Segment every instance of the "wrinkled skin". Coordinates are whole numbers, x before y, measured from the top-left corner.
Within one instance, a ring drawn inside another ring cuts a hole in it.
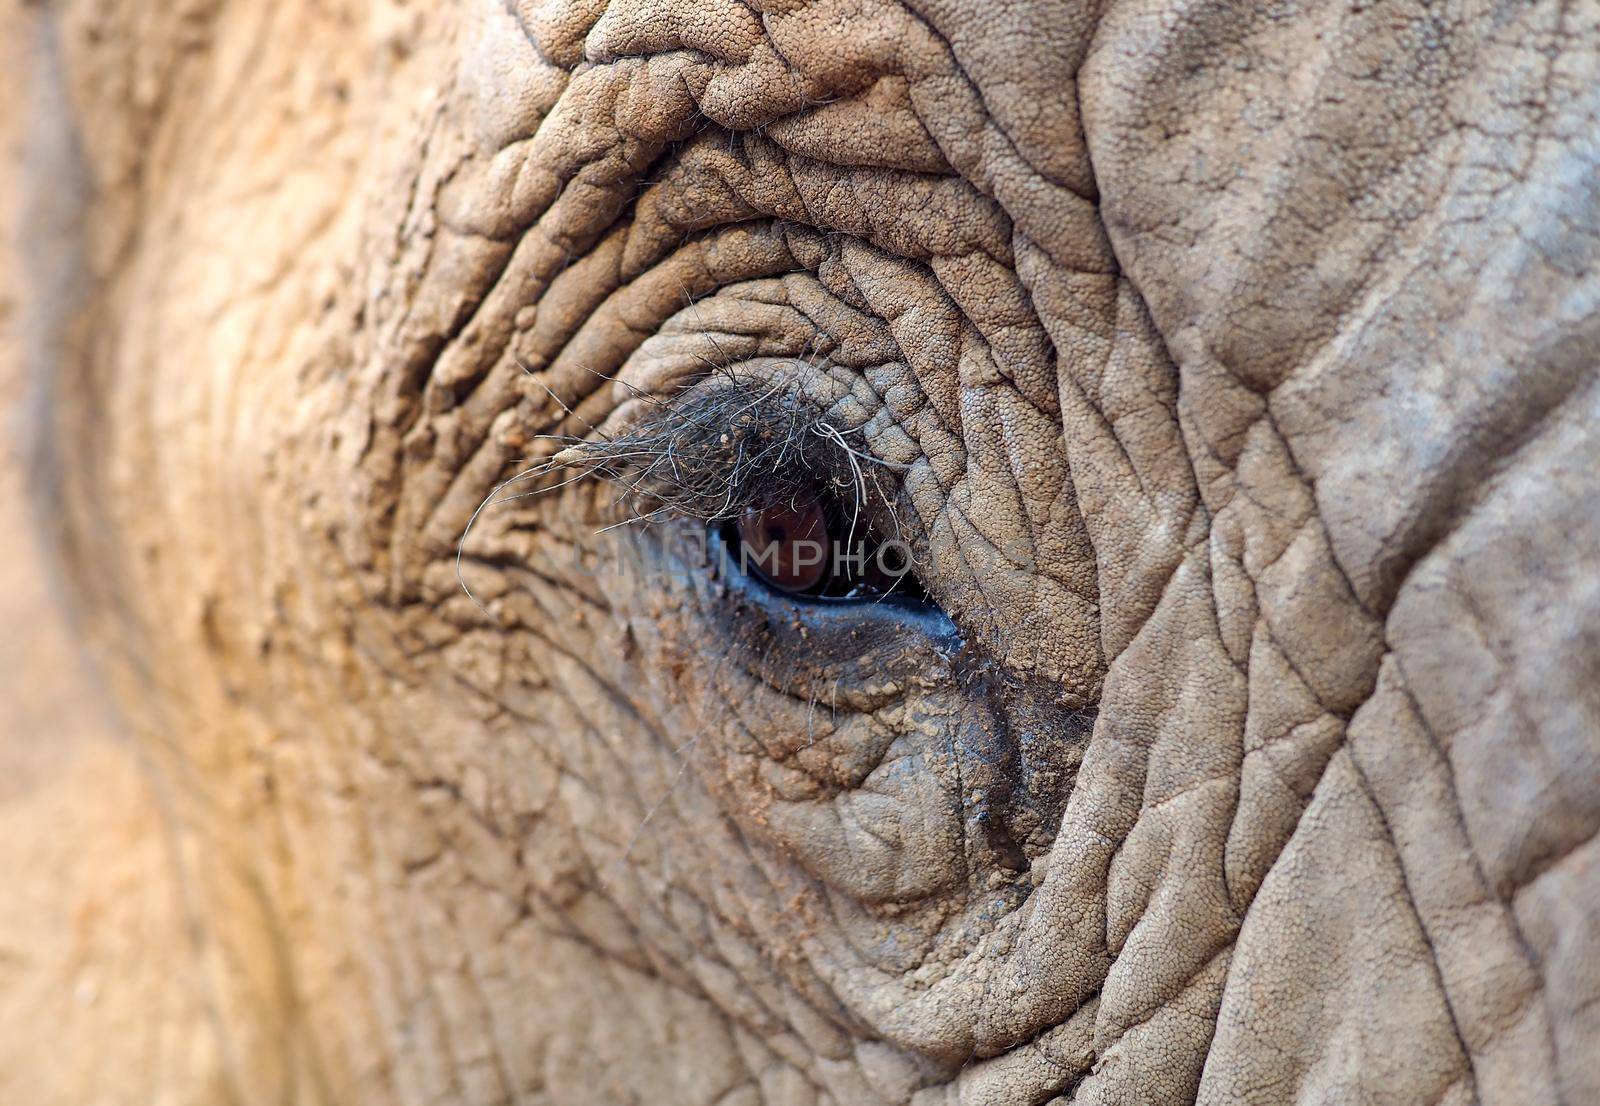
[[[1596,1103],[1600,1090],[1600,10],[1589,4],[1229,4],[1164,0],[582,0],[414,5],[68,3],[44,22],[70,150],[29,184],[45,205],[78,173],[77,306],[35,305],[67,352],[50,364],[46,469],[76,604],[165,804],[189,936],[153,952],[208,1010],[193,1047],[165,1050],[139,1078],[183,1101],[662,1103]],[[488,509],[457,544],[495,484],[650,395],[708,388],[708,365],[782,384],[891,468],[950,631],[869,607],[822,614],[675,553],[685,521],[616,530],[613,492],[586,480]]]

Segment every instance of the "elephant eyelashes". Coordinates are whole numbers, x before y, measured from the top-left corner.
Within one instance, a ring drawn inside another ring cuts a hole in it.
[[[877,529],[833,496],[824,494],[797,498],[748,511],[721,526],[722,537],[738,570],[783,594],[834,600],[873,601],[890,595],[910,599],[926,600],[924,589],[912,569],[912,553],[904,542],[885,538]]]

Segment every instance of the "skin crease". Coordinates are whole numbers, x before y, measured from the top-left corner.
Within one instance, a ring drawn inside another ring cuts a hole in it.
[[[0,809],[27,834],[72,833],[130,890],[118,910],[82,911],[83,953],[59,955],[53,907],[4,925],[25,980],[0,1007],[6,1101],[939,1104],[1202,1102],[1585,1103],[1600,1100],[1600,279],[1600,11],[1591,6],[921,0],[556,0],[544,4],[128,3],[33,11],[43,152],[7,162],[29,215],[19,272],[72,265],[70,299],[28,276],[10,279],[43,395],[44,522],[85,644],[113,692],[141,769],[63,773],[50,803]],[[485,510],[457,545],[487,495],[572,436],[614,432],[654,397],[701,395],[711,366],[801,399],[894,477],[952,634],[878,610],[828,617],[712,573],[679,548],[692,523],[615,529],[614,491],[585,481]],[[112,1062],[65,1077],[50,1032]],[[55,1021],[56,1002],[94,972],[96,997]],[[164,1029],[137,1048],[124,1031],[147,1011]]]

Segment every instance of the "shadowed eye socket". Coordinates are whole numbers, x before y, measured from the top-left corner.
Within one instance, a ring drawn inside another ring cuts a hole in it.
[[[902,541],[886,538],[866,519],[832,495],[819,493],[748,510],[722,525],[722,536],[741,571],[780,593],[830,600],[871,601],[891,595],[906,599],[926,600],[925,590],[912,568],[912,552]]]

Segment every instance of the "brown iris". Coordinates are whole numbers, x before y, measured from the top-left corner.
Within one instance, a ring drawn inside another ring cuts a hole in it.
[[[901,543],[888,541],[864,518],[832,497],[824,494],[814,498],[796,499],[744,512],[723,531],[741,571],[782,592],[819,598],[869,600],[891,595],[917,600],[927,597],[910,564],[909,550]]]
[[[737,521],[737,533],[741,544],[740,555],[745,570],[773,586],[785,591],[806,592],[816,588],[829,573],[833,547],[826,510],[814,500],[796,504],[781,504],[747,512]]]

